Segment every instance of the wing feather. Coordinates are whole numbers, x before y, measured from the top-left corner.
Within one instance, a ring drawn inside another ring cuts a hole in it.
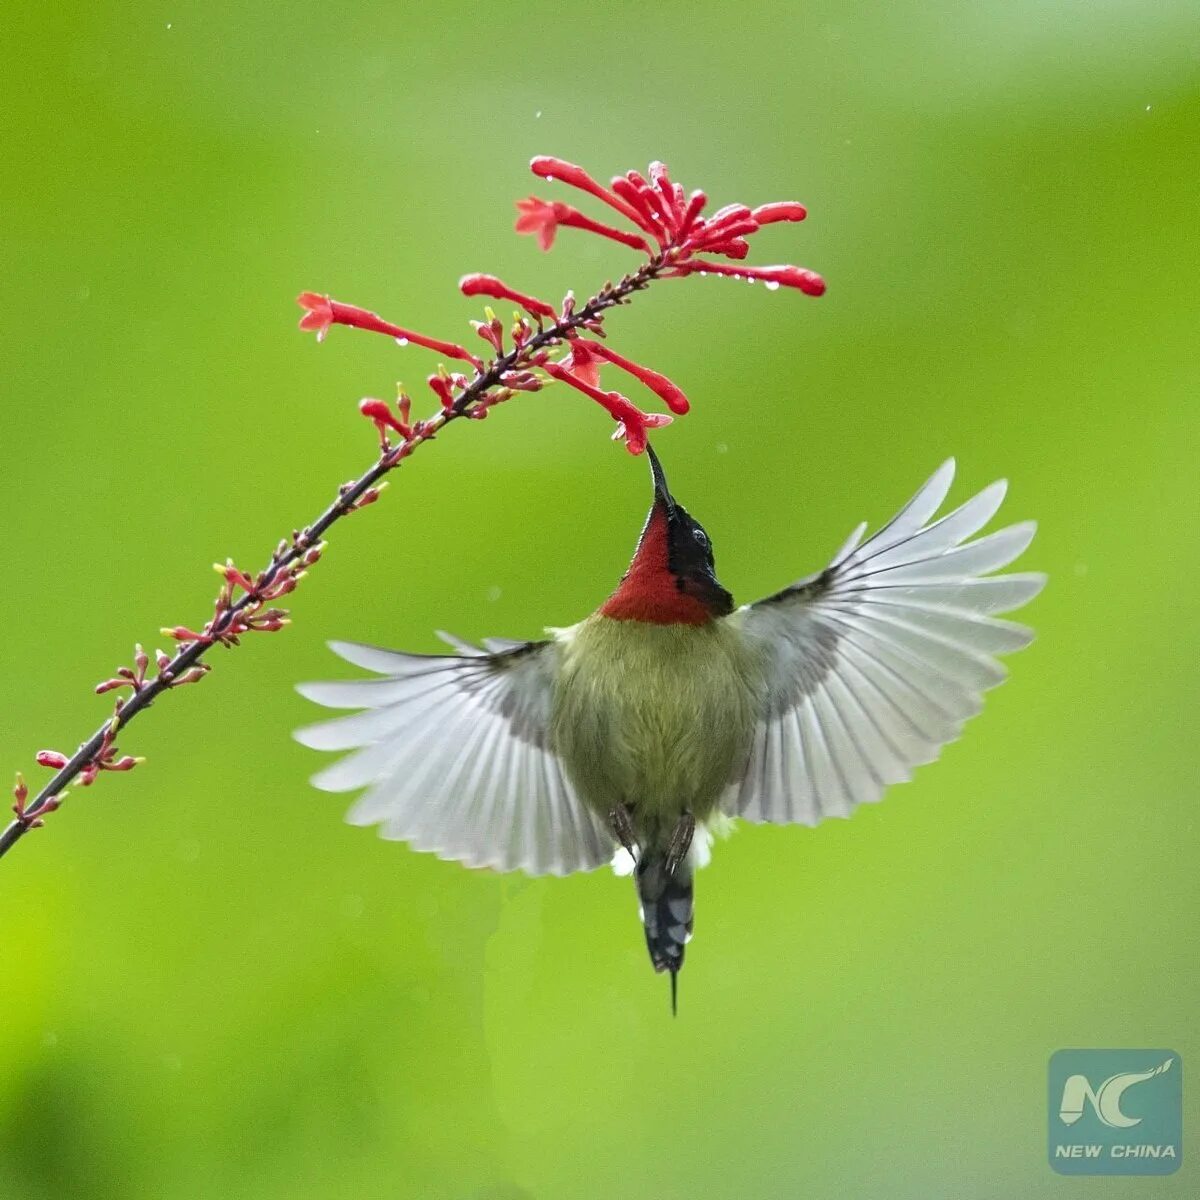
[[[597,867],[611,858],[614,840],[606,827],[577,797],[548,738],[557,648],[551,642],[523,643],[487,638],[483,649],[443,633],[458,655],[415,655],[347,642],[330,643],[342,658],[381,677],[373,679],[299,685],[300,693],[326,706],[363,710],[297,730],[297,740],[315,749],[352,752],[312,777],[315,785],[330,792],[364,789],[346,817],[353,824],[380,826],[380,835],[473,866],[556,874]]]
[[[889,785],[909,779],[914,767],[933,760],[982,706],[982,693],[1004,681],[1007,671],[995,656],[1026,647],[1034,635],[1027,627],[994,616],[1025,604],[1044,587],[1045,576],[1035,573],[990,574],[1007,566],[1027,549],[1037,526],[1026,521],[975,537],[998,512],[1008,485],[999,480],[939,519],[933,519],[946,498],[955,470],[949,459],[882,530],[862,540],[864,527],[857,528],[823,572],[734,614],[766,665],[767,688],[754,742],[744,767],[722,801],[727,811],[753,820],[813,824],[827,816],[848,816],[858,804],[877,801]]]

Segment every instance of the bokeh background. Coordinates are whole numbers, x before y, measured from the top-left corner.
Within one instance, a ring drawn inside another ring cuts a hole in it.
[[[1,219],[4,590],[0,593],[1,762],[39,777],[34,750],[75,745],[105,711],[89,689],[164,624],[205,619],[218,556],[253,565],[374,453],[355,401],[421,381],[433,358],[344,330],[321,346],[295,330],[294,294],[315,287],[448,337],[479,312],[453,285],[471,269],[547,294],[587,293],[628,263],[624,250],[566,231],[550,256],[510,231],[532,153],[559,153],[606,175],[659,156],[717,203],[801,198],[811,219],[759,235],[755,261],[796,261],[827,274],[824,300],[711,279],[662,286],[610,320],[615,345],[678,379],[695,411],[657,439],[678,495],[712,533],[724,582],[746,600],[819,567],[858,519],[883,520],[949,452],[960,458],[959,500],[1000,474],[1012,480],[1008,516],[1042,522],[1025,566],[1049,570],[1053,583],[1027,613],[1040,635],[960,743],[881,805],[816,830],[743,828],[704,875],[677,1021],[645,959],[630,884],[603,872],[556,882],[469,872],[342,824],[343,802],[306,786],[319,758],[288,738],[313,713],[290,685],[336,671],[323,640],[333,635],[434,650],[433,629],[523,637],[587,613],[624,569],[648,500],[644,466],[610,444],[604,414],[556,389],[449,432],[407,465],[382,504],[337,529],[329,556],[297,596],[289,632],[252,641],[122,739],[149,763],[82,794],[0,866],[0,1194],[5,1200],[181,1198],[1012,1197],[1195,1195],[1196,1088],[1186,1086],[1185,1164],[1169,1179],[1060,1179],[1045,1163],[1045,1068],[1060,1046],[1171,1046],[1198,1070],[1197,619],[1200,14],[1192,1],[606,5],[107,3],[5,6]]]

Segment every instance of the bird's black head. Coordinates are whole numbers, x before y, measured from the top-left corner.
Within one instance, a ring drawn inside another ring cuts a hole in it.
[[[600,609],[600,614],[615,619],[654,623],[704,625],[716,617],[728,615],[733,609],[733,597],[717,582],[711,544],[705,530],[672,498],[659,460],[651,448],[647,447],[655,498],[632,561],[617,590]]]
[[[646,453],[650,463],[655,497],[651,515],[651,521],[657,508],[664,511],[666,523],[667,570],[674,578],[679,591],[699,600],[713,616],[727,615],[734,607],[732,596],[717,581],[711,540],[704,529],[671,495],[662,466],[652,447],[647,446]]]

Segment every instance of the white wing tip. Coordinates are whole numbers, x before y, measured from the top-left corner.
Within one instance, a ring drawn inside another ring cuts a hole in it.
[[[942,462],[933,474],[932,479],[938,479],[944,475],[947,476],[947,486],[952,482],[956,472],[957,466],[956,456],[951,455]]]
[[[307,747],[317,749],[318,747],[313,745],[311,739],[314,726],[304,726],[293,730],[291,736],[298,743]]]

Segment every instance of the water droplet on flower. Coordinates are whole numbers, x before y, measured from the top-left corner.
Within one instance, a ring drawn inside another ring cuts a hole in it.
[[[765,282],[766,290],[774,291],[778,290],[781,286],[779,282],[775,280],[769,280]]]
[[[551,183],[555,182],[555,177],[552,175],[545,176],[546,182]]]
[[[408,346],[409,342],[408,337],[396,337],[395,340],[396,344],[402,347]]]

